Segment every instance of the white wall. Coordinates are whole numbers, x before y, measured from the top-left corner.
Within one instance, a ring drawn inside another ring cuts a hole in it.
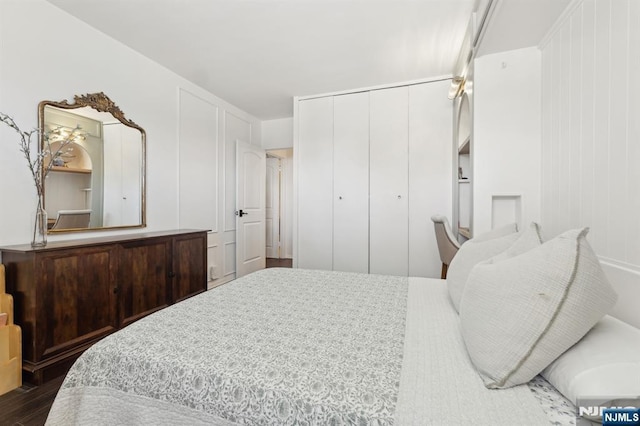
[[[640,326],[640,316],[637,312],[637,302],[640,298],[640,192],[640,83],[636,77],[640,63],[640,2],[633,0],[586,0],[576,2],[541,45],[543,72],[542,219],[545,234],[550,237],[571,228],[586,226],[591,228],[588,238],[612,283],[625,294],[614,310],[621,318]]]
[[[222,101],[201,90],[179,88],[178,140],[179,150],[179,228],[197,228],[209,230],[208,241],[208,276],[211,287],[235,279],[236,265],[235,259],[236,253],[235,178],[236,168],[235,153],[237,140],[255,143],[260,140],[253,137],[253,129],[260,126],[247,115],[226,107]]]
[[[474,64],[473,133],[473,234],[478,235],[500,225],[514,220],[525,227],[531,221],[540,221],[540,178],[541,100],[540,90],[541,78],[541,55],[538,48],[533,47],[483,56],[476,59]]]
[[[50,241],[123,233],[173,229],[182,226],[224,230],[227,236],[217,244],[234,245],[229,235],[235,235],[235,222],[228,223],[235,207],[235,152],[232,147],[237,138],[260,146],[261,125],[258,120],[182,78],[64,12],[44,0],[1,0],[0,8],[0,111],[9,114],[25,129],[37,126],[37,104],[43,100],[73,100],[73,95],[103,91],[133,120],[147,131],[147,229],[75,234],[49,235]],[[0,245],[29,243],[36,203],[35,191],[25,160],[18,149],[17,135],[4,125],[0,130]],[[217,167],[215,180],[185,174],[185,167],[192,166],[179,161],[181,148],[191,143],[193,135],[185,131],[185,125],[189,125],[196,136],[204,131],[216,132],[208,140],[196,142],[217,144],[215,161],[201,155],[197,160],[200,168]],[[214,260],[232,276],[235,266],[234,248],[227,257]],[[185,211],[197,211],[202,205],[217,213],[217,218],[210,217],[203,221],[194,215],[190,217]],[[181,211],[179,202],[187,187],[195,190],[188,202],[199,204]],[[186,96],[196,96],[201,102],[192,101],[186,108],[180,101]],[[195,116],[200,113],[199,120],[188,120],[184,113]]]
[[[262,147],[267,150],[286,148],[293,148],[293,117],[279,119],[269,120],[262,122]]]

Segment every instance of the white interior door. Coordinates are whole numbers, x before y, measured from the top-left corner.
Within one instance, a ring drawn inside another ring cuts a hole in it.
[[[236,141],[236,278],[264,268],[266,263],[265,256],[266,252],[265,233],[265,205],[266,171],[265,151],[261,149],[240,141]]]
[[[333,270],[369,273],[369,92],[362,92],[334,97],[334,171]]]
[[[266,204],[265,208],[266,242],[266,254],[267,258],[280,258],[280,179],[280,158],[270,157],[266,159]]]
[[[371,91],[370,96],[370,273],[404,276],[408,276],[408,102],[408,87],[395,88]]]

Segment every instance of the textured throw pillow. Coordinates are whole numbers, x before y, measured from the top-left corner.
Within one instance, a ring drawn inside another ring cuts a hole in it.
[[[451,301],[456,311],[459,311],[460,302],[464,288],[466,284],[469,273],[475,265],[492,257],[500,253],[510,247],[518,238],[519,234],[513,231],[511,234],[504,236],[487,240],[479,240],[473,239],[466,242],[462,245],[452,260],[447,272],[447,287]]]
[[[588,228],[569,231],[538,247],[517,256],[497,262],[479,264],[472,270],[461,302],[460,317],[462,334],[470,357],[487,388],[505,388],[528,382],[561,354],[583,337],[607,312],[615,303],[617,296],[607,280],[596,256],[586,240]]]
[[[478,242],[482,242],[501,237],[506,236],[518,232],[518,227],[516,223],[513,223],[496,228],[484,233],[477,236],[468,241]]]
[[[621,397],[638,397],[640,393],[640,330],[611,316],[605,316],[577,343],[559,357],[542,372],[543,377],[567,398],[577,406],[577,399],[581,397],[598,396]]]
[[[493,263],[503,260],[522,254],[541,245],[543,241],[541,234],[541,229],[539,224],[532,222],[525,230],[519,233],[519,236],[515,242],[505,250],[487,261]]]

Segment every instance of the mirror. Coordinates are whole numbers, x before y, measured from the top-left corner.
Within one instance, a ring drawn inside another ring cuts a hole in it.
[[[43,168],[53,162],[44,183],[45,210],[48,216],[48,232],[90,231],[104,229],[146,227],[145,194],[146,133],[140,126],[125,117],[122,111],[103,92],[74,97],[74,103],[50,101],[41,101],[38,108],[41,152],[56,152],[61,142],[46,136],[54,133],[63,137],[73,132],[81,132],[81,136],[66,142],[61,154],[48,161],[44,161]]]

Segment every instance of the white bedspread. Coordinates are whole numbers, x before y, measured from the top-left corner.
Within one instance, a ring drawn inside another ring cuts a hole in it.
[[[449,303],[444,281],[395,277],[315,271],[272,269],[257,273],[190,299],[141,320],[94,345],[72,367],[52,407],[47,425],[155,424],[190,425],[272,424],[523,425],[550,424],[527,385],[505,390],[487,390],[469,362],[459,331],[458,318]]]
[[[445,281],[425,278],[409,278],[408,304],[403,367],[395,420],[397,425],[486,425],[497,426],[530,425],[535,426],[549,424],[549,420],[527,385],[501,390],[490,390],[486,388],[469,360],[459,328],[459,318],[449,302]]]

